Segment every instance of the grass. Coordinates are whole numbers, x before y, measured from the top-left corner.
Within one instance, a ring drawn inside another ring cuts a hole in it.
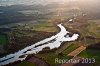
[[[98,26],[94,21],[93,19],[92,21],[88,21],[88,23],[87,27],[83,28],[80,28],[80,31],[83,36],[87,36],[92,35],[90,36],[100,37],[99,30],[100,32],[99,28],[100,29],[100,27],[98,27]]]
[[[89,45],[94,44],[99,42],[99,40],[86,38],[84,37],[89,36],[99,38],[100,36],[100,27],[98,27],[98,25],[93,21],[95,20],[90,20],[92,21],[88,21],[88,24],[86,28],[80,28],[79,33],[80,31],[81,36],[85,38],[85,40],[83,40],[84,43]]]
[[[88,24],[87,30],[91,33],[90,34],[96,37],[100,37],[100,33],[99,35],[100,31],[100,26],[99,28],[100,24],[100,23],[98,24],[95,23],[100,21],[100,20],[90,20]]]
[[[58,66],[59,64],[60,63],[56,63],[55,60],[56,58],[61,59],[66,59],[64,60],[71,58],[66,55],[58,55],[52,52],[50,52],[48,53],[37,54],[38,57],[43,59],[44,60],[48,63],[51,65],[49,66]]]
[[[87,49],[85,50],[78,55],[78,56],[86,58],[94,58],[96,62],[93,64],[96,65],[99,63],[100,65],[100,51],[95,49]]]
[[[55,54],[57,53],[51,52],[45,53],[37,54],[37,57],[41,58],[46,61],[46,62],[50,64],[50,66],[58,66],[59,64],[60,63],[55,63],[55,60],[56,58],[61,59],[66,59],[64,60],[72,58],[66,55],[71,52],[80,46],[77,46],[79,45],[73,44],[71,45],[62,52],[59,54]]]
[[[79,46],[75,44],[73,44],[71,45],[62,52],[62,53],[67,55],[68,54],[78,48]]]
[[[53,24],[49,22],[44,22],[46,23],[38,24],[34,25],[35,29],[33,29],[37,31],[41,31],[54,32],[58,30],[53,26]]]
[[[95,39],[92,39],[86,38],[86,44],[90,45],[95,44],[97,43]]]
[[[35,63],[27,62],[29,61],[24,61],[17,65],[18,66],[36,66],[36,64]]]
[[[6,36],[4,35],[0,35],[0,45],[4,45],[8,43],[8,40]]]
[[[36,56],[43,59],[44,60],[48,63],[51,65],[49,66],[57,66],[61,63],[56,63],[55,60],[56,58],[60,59],[64,59],[64,60],[72,58],[66,55],[71,52],[77,48],[79,47],[79,46],[75,44],[72,44],[63,51],[59,54],[53,53],[55,52],[42,53],[37,54]],[[77,42],[76,41],[76,43],[77,43]]]

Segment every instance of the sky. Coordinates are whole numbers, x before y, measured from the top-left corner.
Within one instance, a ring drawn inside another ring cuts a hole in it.
[[[0,6],[3,5],[1,6],[6,5],[15,5],[22,4],[26,5],[39,4],[46,4],[50,3],[55,2],[63,3],[71,1],[78,1],[82,2],[80,1],[89,2],[96,2],[100,1],[100,0],[0,0]]]

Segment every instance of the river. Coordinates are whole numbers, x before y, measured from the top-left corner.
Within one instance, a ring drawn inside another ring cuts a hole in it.
[[[36,43],[21,50],[13,54],[10,54],[1,58],[0,59],[0,66],[10,64],[8,63],[12,63],[18,61],[22,61],[26,59],[26,58],[29,54],[33,54],[34,53],[35,54],[39,52],[39,51],[43,51],[41,50],[46,47],[50,47],[50,49],[52,49],[57,48],[61,46],[62,42],[69,41],[74,41],[78,39],[79,35],[80,34],[73,34],[72,38],[71,36],[70,38],[68,34],[69,32],[69,30],[68,32],[62,24],[58,24],[59,29],[60,27],[60,32],[57,34],[49,38],[47,38]]]

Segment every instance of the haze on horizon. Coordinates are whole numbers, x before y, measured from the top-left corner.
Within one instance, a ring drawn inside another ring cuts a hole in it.
[[[21,4],[28,5],[39,4],[46,5],[44,4],[49,4],[54,2],[59,3],[64,3],[65,4],[69,2],[72,3],[70,2],[74,3],[79,2],[77,3],[88,4],[95,4],[96,5],[100,3],[100,0],[0,0],[0,6],[4,6],[13,5],[17,5]]]

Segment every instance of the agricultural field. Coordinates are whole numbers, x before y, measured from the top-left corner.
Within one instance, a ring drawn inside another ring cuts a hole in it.
[[[10,1],[4,0],[6,1],[1,0],[3,1],[0,1],[0,51],[0,66],[64,66],[77,66],[77,64],[81,64],[82,65],[79,66],[100,66],[100,7],[99,9],[100,3],[99,5],[100,1],[98,0],[93,1],[87,0],[62,0],[36,0],[27,1],[29,0],[21,1],[22,0],[14,1]],[[87,58],[85,59],[91,58],[89,59],[93,58],[95,59],[95,63],[91,64],[83,65],[80,63],[82,62],[74,63],[66,63],[66,62],[71,60],[72,59],[77,59],[75,60],[82,59],[83,58]],[[60,59],[62,61],[57,62],[56,63],[56,59]],[[66,60],[64,63],[62,62],[65,60]]]

